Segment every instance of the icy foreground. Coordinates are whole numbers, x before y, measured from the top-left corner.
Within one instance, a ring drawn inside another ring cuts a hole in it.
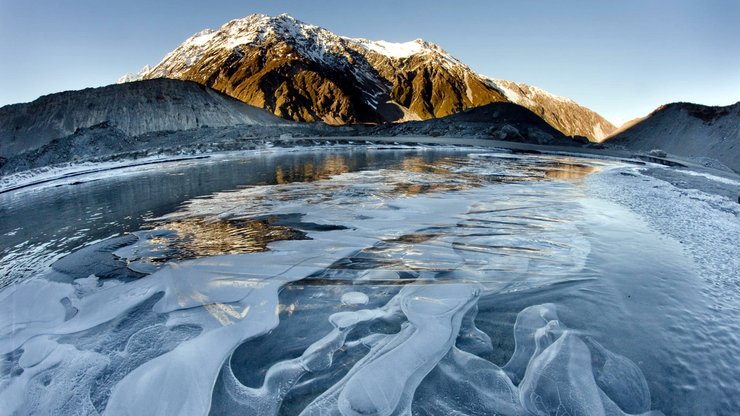
[[[273,239],[267,251],[245,254],[215,255],[168,263],[162,255],[178,248],[164,233],[141,233],[117,249],[116,255],[149,276],[126,282],[92,276],[67,282],[40,277],[9,286],[0,293],[0,414],[204,415],[209,414],[399,415],[404,414],[613,415],[653,413],[648,383],[635,362],[602,346],[588,331],[570,329],[555,303],[536,303],[519,310],[512,330],[516,348],[495,365],[497,337],[512,338],[512,334],[494,334],[477,328],[477,314],[509,296],[550,287],[583,273],[592,248],[579,220],[584,215],[579,178],[602,167],[599,163],[568,164],[558,160],[499,154],[474,154],[429,165],[410,160],[402,170],[381,169],[337,174],[313,181],[249,187],[192,201],[159,220],[179,231],[182,224],[211,224],[269,215],[299,215],[310,239]]]

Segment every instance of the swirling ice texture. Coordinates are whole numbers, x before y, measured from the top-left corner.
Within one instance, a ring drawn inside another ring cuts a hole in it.
[[[62,284],[55,285],[38,280],[11,288],[2,302],[10,309],[2,312],[12,321],[3,327],[4,333],[0,347],[1,355],[23,350],[17,363],[22,371],[17,377],[4,377],[0,397],[9,413],[90,414],[104,410],[109,414],[205,414],[210,407],[211,380],[215,380],[226,357],[240,342],[269,330],[277,324],[277,291],[285,282],[300,278],[326,265],[317,260],[325,250],[320,243],[313,248],[302,246],[303,264],[293,264],[297,257],[289,251],[281,254],[290,256],[290,265],[273,256],[271,261],[253,263],[257,258],[246,256],[229,256],[200,260],[164,269],[151,278],[124,285],[117,285],[80,298]],[[66,296],[78,311],[71,319],[62,322],[58,317],[40,320],[38,316],[26,318],[12,314],[12,309],[22,310],[30,301],[41,310],[54,310],[57,294],[39,302],[38,295],[47,285]],[[115,375],[115,369],[129,362],[141,361],[137,353],[141,344],[148,345],[145,351],[153,356],[121,377]],[[120,347],[89,345],[84,334],[96,332],[103,336],[121,336],[116,340]],[[166,345],[178,328],[196,329],[174,348]],[[92,399],[100,389],[109,391],[110,398],[96,407]],[[138,306],[154,296],[159,298],[145,314],[140,312]],[[144,320],[141,330],[131,335],[126,329],[140,318]],[[165,322],[169,331],[151,331]],[[44,394],[38,394],[39,384],[47,388]],[[116,384],[99,385],[104,379]]]
[[[504,369],[454,345],[455,338],[459,340],[462,317],[471,310],[479,295],[479,286],[468,284],[439,284],[419,286],[407,285],[382,308],[341,313],[330,316],[334,329],[306,350],[301,357],[275,364],[268,371],[261,387],[251,388],[240,384],[227,365],[222,373],[223,387],[215,393],[216,414],[276,414],[284,397],[301,377],[332,365],[332,354],[342,348],[368,348],[366,355],[354,364],[346,375],[309,404],[301,415],[393,415],[397,414],[438,415],[461,414],[540,415],[560,414],[583,415],[659,414],[649,411],[650,395],[644,378],[632,361],[606,350],[593,340],[581,338],[558,321],[554,305],[548,304],[530,307],[521,312],[516,324],[517,352],[506,367],[508,371],[520,371],[525,375],[517,387]],[[358,325],[376,320],[401,319],[405,321],[399,333],[368,335],[355,342],[346,342],[346,334]]]
[[[622,415],[629,411],[634,414],[649,413],[650,396],[645,379],[637,367],[626,358],[610,352],[592,340],[587,340],[591,347],[582,338],[559,322],[553,305],[547,304],[530,307],[520,313],[515,326],[516,340],[516,352],[506,367],[513,373],[522,373],[522,358],[529,356],[522,380],[519,384],[519,397],[524,408],[532,414],[605,415]],[[609,362],[609,368],[602,367],[595,370],[592,366],[593,361],[603,364]],[[607,379],[601,377],[606,369],[611,372]]]
[[[322,415],[326,414],[349,415],[384,415],[409,413],[414,393],[418,385],[446,354],[455,342],[464,315],[477,299],[480,290],[476,285],[466,284],[445,285],[406,286],[400,293],[400,307],[409,322],[399,333],[376,341],[367,355],[354,366],[347,376],[319,397],[303,411],[302,415]]]
[[[67,284],[36,279],[0,292],[0,354],[4,362],[0,376],[0,399],[7,414],[54,413],[75,414],[277,414],[285,397],[296,388],[331,383],[302,409],[304,414],[557,414],[618,414],[647,412],[650,402],[644,379],[634,364],[567,330],[558,320],[553,304],[524,309],[514,329],[517,346],[512,359],[503,369],[477,355],[492,350],[491,338],[474,326],[477,303],[481,297],[555,282],[583,267],[590,248],[573,221],[580,211],[576,203],[565,202],[571,186],[510,183],[492,186],[432,173],[374,171],[342,175],[310,184],[252,188],[196,201],[171,217],[237,218],[269,213],[297,213],[318,224],[340,224],[348,229],[308,233],[312,240],[273,242],[270,252],[212,257],[168,265],[147,278],[124,284],[89,277]],[[230,358],[239,344],[267,334],[279,324],[279,288],[302,279],[360,281],[384,284],[396,280],[398,293],[382,307],[336,312],[327,317],[332,329],[308,346],[300,356],[272,364],[258,386],[248,387],[236,377]],[[327,376],[339,351],[351,351],[357,358],[336,381]],[[373,332],[380,321],[398,330]],[[396,197],[399,187],[409,192]]]
[[[277,325],[278,291],[284,284],[325,270],[334,262],[373,244],[377,240],[343,231],[331,231],[313,234],[313,240],[283,242],[272,245],[273,251],[250,255],[213,257],[170,265],[147,278],[124,284],[107,283],[99,287],[95,278],[79,279],[72,284],[56,283],[38,279],[14,286],[3,292],[0,352],[3,356],[20,355],[15,371],[3,374],[0,396],[9,413],[64,412],[68,414],[87,414],[104,411],[109,414],[206,414],[210,408],[212,387],[226,358],[244,340],[265,333]],[[410,219],[421,211],[412,204],[413,209],[379,208],[373,212],[378,223],[403,232],[399,224],[419,224]],[[435,205],[421,198],[414,202],[423,205],[427,220],[466,212],[470,201],[453,201]],[[132,351],[144,336],[153,347],[148,360],[143,361]],[[177,328],[189,328],[191,333],[175,346],[167,345],[166,338]],[[97,344],[88,342],[95,332],[116,338],[117,343]],[[145,322],[135,334],[117,329],[130,327],[139,317]],[[32,387],[39,383],[48,388],[41,401],[33,399],[38,390]],[[115,369],[128,368],[126,361],[140,364],[125,375]],[[141,312],[141,305],[156,297],[147,314]],[[151,331],[164,324],[169,331]]]

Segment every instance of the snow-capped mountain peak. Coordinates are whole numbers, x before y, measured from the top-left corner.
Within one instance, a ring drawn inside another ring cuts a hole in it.
[[[201,59],[206,51],[221,50],[232,50],[241,46],[262,44],[268,39],[278,39],[288,43],[306,56],[316,60],[326,59],[327,55],[347,55],[350,50],[362,50],[369,51],[390,59],[404,59],[419,55],[435,55],[441,63],[454,66],[464,65],[436,44],[419,39],[406,42],[395,43],[382,40],[376,41],[360,38],[352,38],[339,36],[319,26],[307,24],[287,14],[283,14],[273,17],[262,14],[253,14],[246,17],[229,21],[217,30],[205,29],[193,35],[174,50],[165,56],[163,60],[148,73],[142,73],[138,78],[130,76],[120,79],[124,82],[142,78],[169,77],[180,75],[190,69],[193,63]]]
[[[286,14],[275,16],[254,14],[243,18],[231,20],[215,30],[209,29],[196,33],[167,55],[152,69],[140,74],[139,79],[171,78],[195,81],[253,105],[265,108],[280,116],[301,121],[322,121],[334,124],[357,123],[373,123],[441,117],[494,102],[510,101],[527,107],[567,135],[582,135],[598,141],[614,127],[599,116],[565,98],[554,96],[535,87],[486,78],[475,72],[436,44],[419,39],[397,43],[339,36],[319,26],[307,24]],[[128,76],[123,81],[133,81],[138,76]]]

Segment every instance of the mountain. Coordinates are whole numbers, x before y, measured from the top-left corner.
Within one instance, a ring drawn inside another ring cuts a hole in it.
[[[55,139],[73,134],[78,130],[104,123],[113,126],[127,136],[135,136],[154,131],[194,129],[205,126],[231,126],[241,124],[273,124],[286,122],[261,109],[250,106],[197,83],[177,80],[161,79],[135,82],[47,95],[32,102],[5,106],[0,108],[0,157],[6,157],[38,148]]]
[[[263,108],[281,117],[298,121],[321,121],[332,124],[377,123],[419,120],[441,117],[495,102],[513,102],[525,106],[567,135],[585,136],[598,142],[615,128],[598,114],[567,99],[555,96],[531,86],[492,79],[478,74],[438,46],[420,39],[403,43],[394,43],[342,37],[320,27],[303,23],[287,15],[272,17],[256,14],[242,19],[231,20],[216,31],[208,29],[195,34],[167,55],[159,64],[136,75],[129,75],[121,80],[167,78],[195,81],[252,105]]]
[[[687,157],[704,157],[718,160],[736,172],[740,172],[740,102],[722,107],[712,107],[689,103],[674,103],[661,106],[646,117],[636,120],[607,139],[605,144],[610,147],[616,147],[639,151],[649,151],[653,149],[659,149],[675,155]]]
[[[552,145],[573,145],[578,144],[573,139],[565,136],[537,115],[525,107],[513,103],[503,102],[497,102],[482,106],[473,108],[451,115],[434,119],[379,125],[369,129],[368,134],[383,136],[420,136],[469,137]]]
[[[528,108],[567,136],[583,136],[594,142],[601,142],[616,130],[615,126],[598,114],[570,99],[554,95],[539,88],[525,84],[502,80],[490,80],[502,91],[508,100]]]

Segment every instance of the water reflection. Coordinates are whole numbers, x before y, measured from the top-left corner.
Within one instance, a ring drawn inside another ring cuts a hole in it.
[[[250,198],[254,207],[264,207],[241,217],[247,219],[264,214],[265,202],[279,203],[304,199],[311,204],[334,200],[338,203],[353,196],[370,195],[379,201],[397,196],[413,197],[475,188],[487,183],[512,183],[544,180],[577,180],[598,169],[597,164],[577,159],[462,151],[451,149],[389,149],[318,150],[274,155],[260,155],[220,161],[200,161],[157,166],[143,171],[119,172],[114,177],[35,191],[30,189],[0,195],[0,287],[40,271],[62,256],[93,241],[140,230],[150,218],[157,218],[177,210],[179,204],[197,197],[245,187],[269,187],[269,191],[253,191],[246,195],[235,194],[235,198]],[[254,223],[241,231],[235,223],[209,223],[190,220],[186,223],[173,223],[169,227],[179,235],[175,247],[182,248],[182,257],[263,250],[265,244],[244,236],[258,232]],[[323,181],[367,169],[388,169],[390,174],[379,173],[373,183],[364,188],[356,186],[348,187],[336,181],[314,188],[310,196],[289,184]],[[274,229],[266,233],[265,243],[272,240],[270,233],[286,234],[275,238],[293,238],[283,231]]]
[[[77,178],[74,184],[54,184],[41,188],[28,188],[0,194],[0,288],[37,274],[61,257],[95,241],[140,230],[152,218],[157,218],[177,210],[178,206],[185,201],[219,192],[250,186],[319,180],[342,172],[394,167],[406,156],[416,154],[418,150],[408,149],[373,152],[323,148],[298,152],[253,155],[213,160],[203,160],[155,165],[145,169],[118,170],[115,174],[101,179],[86,181],[84,177]],[[431,160],[454,153],[449,149],[423,151],[425,158]]]
[[[451,165],[458,163],[463,162],[465,158],[450,158],[450,157],[432,161],[426,160],[420,156],[413,157],[405,158],[400,164],[400,169],[408,172],[442,174],[448,174],[452,172],[447,168]]]
[[[278,165],[275,171],[275,182],[278,184],[284,184],[296,182],[312,182],[317,180],[326,179],[332,176],[348,172],[351,170],[350,165],[350,155],[346,154],[332,154],[317,161],[309,160],[303,163],[297,163],[286,166]]]
[[[277,220],[273,217],[261,220],[209,220],[197,218],[186,219],[158,224],[152,229],[154,237],[149,239],[149,243],[155,246],[161,247],[161,251],[177,253],[175,258],[182,259],[221,255],[264,251],[269,243],[282,240],[295,240],[307,238],[305,233],[291,228],[274,224]]]
[[[301,238],[301,234],[292,229],[280,228],[254,219],[266,213],[274,213],[291,204],[325,206],[351,206],[361,201],[369,208],[384,206],[390,200],[470,190],[493,184],[518,184],[551,180],[574,180],[582,178],[598,168],[596,164],[587,164],[581,160],[536,156],[475,154],[471,156],[445,155],[441,157],[432,154],[406,155],[389,168],[363,172],[347,171],[354,164],[352,155],[338,154],[319,160],[309,159],[302,165],[282,165],[276,169],[276,185],[258,186],[214,194],[211,198],[190,200],[178,211],[167,216],[167,220],[157,226],[159,230],[172,229],[177,237],[173,241],[170,236],[153,242],[182,252],[180,259],[211,255],[263,251],[271,241]],[[352,268],[428,270],[454,269],[456,265],[447,264],[442,258],[438,264],[431,264],[428,259],[416,261],[411,254],[401,261],[392,254],[398,250],[398,244],[372,247],[348,258]],[[482,227],[529,224],[539,232],[543,231],[540,224],[547,220],[542,214],[548,211],[537,206],[508,208],[522,211],[487,219],[481,218],[482,222],[495,221]],[[507,258],[519,249],[487,244],[456,244],[457,250],[504,251]],[[461,223],[459,227],[468,227],[470,232],[482,224]],[[502,207],[495,207],[492,212],[498,211]]]
[[[545,170],[545,177],[549,179],[562,180],[581,180],[587,176],[595,172],[599,169],[597,166],[572,163],[559,162],[551,165],[547,165],[543,167]]]
[[[391,192],[391,194],[401,196],[411,197],[424,194],[446,192],[458,191],[470,188],[477,185],[473,183],[445,183],[441,182],[435,183],[397,183]]]

